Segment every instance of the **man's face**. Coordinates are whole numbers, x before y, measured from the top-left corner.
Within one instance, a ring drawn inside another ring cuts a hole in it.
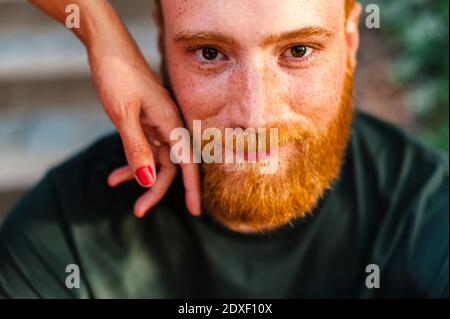
[[[247,228],[259,230],[280,225],[297,216],[301,216],[313,208],[319,197],[337,175],[342,153],[348,138],[348,127],[350,122],[351,66],[348,35],[345,29],[344,1],[314,0],[173,0],[163,1],[164,27],[163,37],[166,67],[171,86],[188,127],[192,130],[193,120],[202,120],[202,128],[215,127],[223,131],[227,128],[280,128],[282,145],[279,150],[280,170],[272,176],[260,176],[253,170],[232,170],[228,164],[204,165],[204,198],[206,206],[219,221],[233,229]],[[241,185],[239,192],[226,187]]]

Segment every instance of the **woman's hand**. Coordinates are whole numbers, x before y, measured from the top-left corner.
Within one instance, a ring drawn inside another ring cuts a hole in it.
[[[138,216],[142,216],[163,197],[173,180],[176,173],[175,165],[171,162],[169,149],[175,142],[170,141],[170,133],[175,128],[184,126],[177,108],[167,92],[159,83],[114,9],[107,0],[29,0],[35,5],[64,25],[67,14],[66,9],[69,4],[78,6],[80,17],[80,26],[71,30],[83,42],[87,49],[93,77],[100,99],[107,114],[117,128],[121,137],[129,166],[115,170],[108,179],[109,185],[114,186],[135,177],[141,185],[150,189],[136,201],[134,212]],[[186,195],[186,204],[192,215],[199,215],[201,211],[200,176],[198,165],[191,163],[181,165]],[[156,144],[162,143],[157,149],[150,147],[149,138]],[[157,177],[155,164],[158,164],[160,169]]]
[[[173,129],[184,126],[177,108],[167,91],[161,86],[137,47],[128,45],[126,50],[109,49],[105,52],[105,46],[100,47],[96,46],[88,51],[92,74],[101,102],[107,114],[118,130],[121,137],[129,166],[117,169],[108,177],[108,185],[114,186],[134,178],[143,186],[150,189],[136,201],[134,212],[136,216],[141,217],[162,198],[170,186],[176,174],[176,167],[170,158],[170,146],[179,141],[170,141],[170,134]],[[194,215],[199,215],[201,211],[200,192],[200,178],[199,167],[195,164],[181,164],[186,196],[186,204],[190,212]],[[159,165],[158,177],[156,173],[156,165]]]

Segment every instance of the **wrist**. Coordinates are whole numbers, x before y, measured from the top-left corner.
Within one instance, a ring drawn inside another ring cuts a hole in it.
[[[95,52],[102,55],[110,53],[116,55],[135,46],[134,42],[125,26],[116,12],[110,4],[107,1],[102,3],[101,8],[97,7],[94,9],[90,7],[93,2],[89,2],[82,8],[80,8],[81,16],[81,21],[82,27],[73,30],[74,32],[84,44],[89,54]]]

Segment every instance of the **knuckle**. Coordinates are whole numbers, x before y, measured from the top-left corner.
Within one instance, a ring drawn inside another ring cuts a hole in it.
[[[131,142],[127,144],[127,151],[129,154],[129,155],[133,157],[138,156],[143,156],[150,155],[151,152],[149,148],[144,144],[140,142]]]
[[[128,124],[130,120],[135,120],[136,116],[135,116],[137,113],[139,109],[139,104],[131,102],[127,102],[125,103],[121,103],[113,107],[109,110],[108,109],[108,114],[114,123],[118,126],[123,126]]]

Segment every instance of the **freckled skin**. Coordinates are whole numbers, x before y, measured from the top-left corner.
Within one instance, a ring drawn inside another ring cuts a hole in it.
[[[344,1],[314,0],[173,0],[163,1],[164,23],[164,46],[170,81],[188,127],[192,130],[192,120],[201,119],[204,126],[227,127],[263,127],[281,123],[303,123],[318,132],[324,131],[330,122],[335,117],[342,88],[348,55],[356,52],[356,45],[349,47],[349,36],[345,31]],[[270,35],[301,28],[308,26],[319,26],[333,31],[333,37],[325,41],[322,49],[314,51],[314,55],[306,66],[291,68],[279,63],[280,51],[276,46],[261,47],[262,40]],[[183,31],[202,31],[223,33],[235,40],[235,44],[223,47],[228,59],[219,70],[209,71],[200,68],[193,54],[189,55],[181,44],[174,41],[174,36]]]
[[[350,133],[352,76],[359,39],[357,24],[361,7],[355,4],[346,17],[344,1],[314,0],[172,0],[163,2],[163,22],[162,35],[166,75],[188,126],[192,130],[193,120],[202,120],[202,128],[217,127],[223,132],[225,128],[251,128],[278,127],[285,142],[278,155],[278,169],[271,175],[259,174],[260,165],[202,164],[203,203],[205,210],[224,226],[237,231],[266,231],[280,226],[295,218],[301,217],[314,208],[318,199],[338,175],[341,159]],[[229,192],[236,187],[241,192]]]

